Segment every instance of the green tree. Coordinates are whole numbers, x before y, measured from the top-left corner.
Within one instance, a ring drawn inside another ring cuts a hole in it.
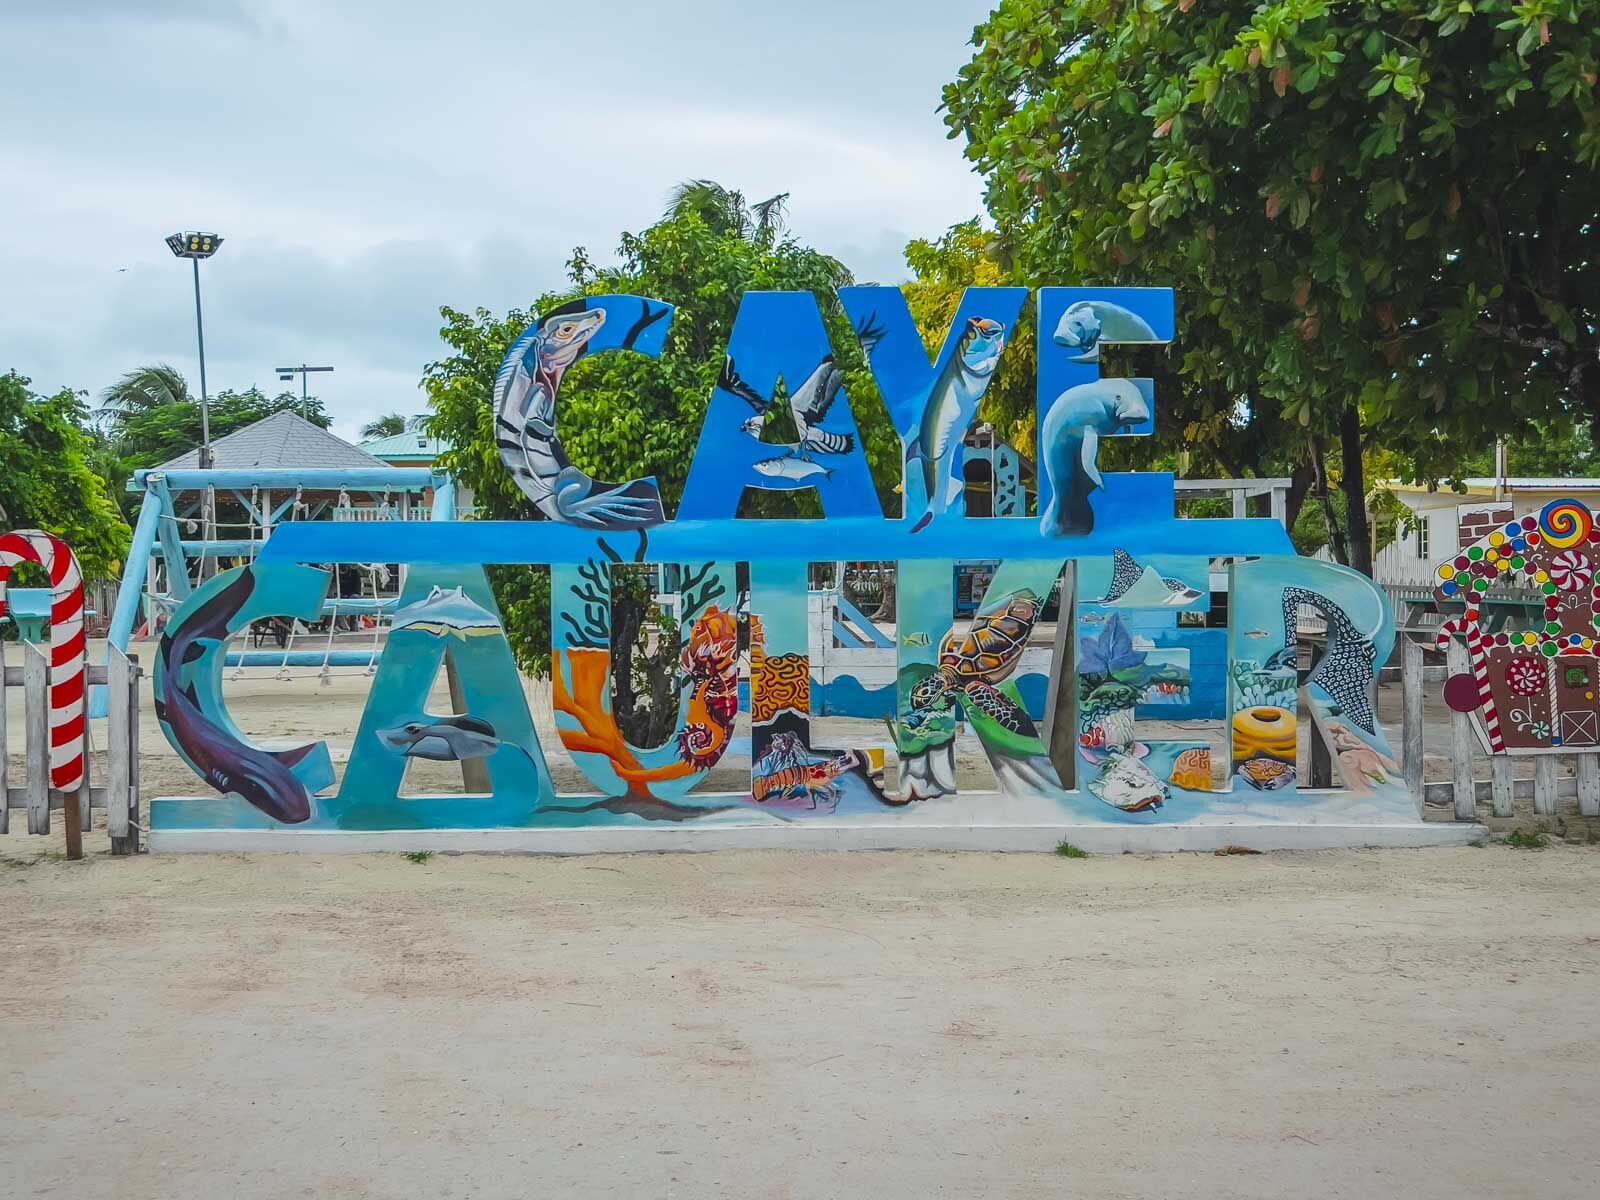
[[[407,430],[411,425],[407,418],[398,413],[391,412],[367,422],[360,430],[361,439],[369,440],[399,435]]]
[[[30,392],[27,379],[11,371],[0,377],[0,525],[7,529],[39,528],[63,538],[72,547],[88,580],[115,576],[127,554],[132,534],[102,479],[88,462],[94,446],[86,427],[89,413],[77,394],[65,389],[48,398]]]
[[[600,479],[656,476],[669,512],[680,497],[740,299],[747,290],[810,290],[818,297],[881,496],[897,512],[899,442],[835,291],[851,279],[843,264],[789,236],[770,208],[766,220],[711,206],[717,223],[707,223],[706,194],[697,184],[686,202],[680,188],[666,217],[642,232],[622,234],[617,266],[598,267],[580,246],[569,261],[570,286],[539,298],[530,308],[496,316],[483,309],[469,315],[446,307],[441,335],[455,353],[425,369],[423,384],[434,410],[427,429],[449,447],[437,462],[474,493],[476,508],[484,517],[537,519],[540,515],[503,470],[493,438],[492,387],[505,352],[538,313],[580,296],[629,291],[678,305],[662,357],[608,354],[580,359],[562,387],[560,422],[563,443],[576,465]],[[548,572],[521,567],[495,569],[491,574],[518,660],[529,671],[549,670]],[[815,514],[814,495],[763,493],[750,508],[751,515]]]
[[[1121,282],[1173,281],[1179,290],[1181,378],[1179,423],[1233,423],[1236,409],[1288,428],[1264,440],[1308,461],[1328,483],[1332,460],[1347,501],[1351,559],[1369,569],[1363,453],[1377,444],[1400,455],[1413,478],[1444,477],[1462,454],[1566,407],[1591,423],[1600,421],[1600,120],[1595,100],[1600,0],[1380,0],[1356,6],[1313,0],[1243,3],[1004,0],[974,36],[975,54],[945,93],[949,124],[988,181],[987,205],[1011,253],[1033,274]]]

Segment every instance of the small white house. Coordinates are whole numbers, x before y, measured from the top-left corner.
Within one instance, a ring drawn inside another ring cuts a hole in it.
[[[1471,478],[1464,481],[1467,491],[1431,490],[1422,485],[1392,484],[1387,486],[1409,511],[1411,528],[1402,528],[1396,539],[1379,553],[1374,562],[1374,577],[1381,584],[1432,589],[1437,564],[1507,520],[1537,513],[1552,500],[1574,498],[1593,508],[1600,507],[1600,478],[1512,477],[1505,480],[1504,499],[1496,500],[1494,478]]]

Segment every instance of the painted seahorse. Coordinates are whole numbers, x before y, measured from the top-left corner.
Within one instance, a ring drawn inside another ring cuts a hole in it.
[[[729,747],[738,709],[738,621],[734,613],[713,605],[696,621],[681,657],[681,668],[691,689],[686,723],[678,735],[680,757],[699,770],[715,766]]]
[[[927,508],[910,531],[916,533],[945,511],[961,492],[965,484],[955,471],[957,452],[997,366],[1005,343],[1005,327],[1000,322],[981,317],[972,317],[958,347],[930,390],[918,431],[905,448],[905,468],[921,463]]]
[[[1043,421],[1041,442],[1052,493],[1048,507],[1041,517],[1041,532],[1048,537],[1090,533],[1094,527],[1094,514],[1089,502],[1090,495],[1104,484],[1097,462],[1099,440],[1150,420],[1149,407],[1142,392],[1127,379],[1104,379],[1070,388],[1057,397]]]

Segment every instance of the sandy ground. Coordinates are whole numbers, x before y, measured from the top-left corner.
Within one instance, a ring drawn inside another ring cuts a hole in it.
[[[200,856],[31,862],[0,870],[0,1006],[7,1016],[0,1065],[0,1196],[131,1200],[472,1197],[1361,1197],[1593,1197],[1599,1173],[1600,1052],[1589,1019],[1600,960],[1600,849],[1566,845],[1531,853],[1496,845],[1481,849],[1069,860],[1046,856],[758,853],[603,858]]]

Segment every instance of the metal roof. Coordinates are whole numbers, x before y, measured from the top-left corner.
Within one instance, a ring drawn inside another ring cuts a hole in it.
[[[367,469],[389,465],[290,411],[285,410],[271,415],[212,442],[213,466],[218,470],[259,468],[272,469]],[[199,448],[161,464],[160,470],[176,470],[199,467]]]
[[[1600,478],[1586,477],[1507,477],[1504,482],[1509,489],[1557,491],[1591,491],[1600,490]],[[1497,482],[1494,477],[1472,477],[1461,480],[1468,489],[1492,492]],[[1392,482],[1384,485],[1395,491],[1425,492],[1429,490],[1426,485]],[[1442,485],[1437,490],[1438,494],[1445,495],[1451,494],[1448,486]]]
[[[383,460],[392,462],[397,460],[423,462],[431,462],[443,448],[440,439],[428,435],[419,430],[409,429],[398,434],[366,440],[359,444],[362,450]]]

